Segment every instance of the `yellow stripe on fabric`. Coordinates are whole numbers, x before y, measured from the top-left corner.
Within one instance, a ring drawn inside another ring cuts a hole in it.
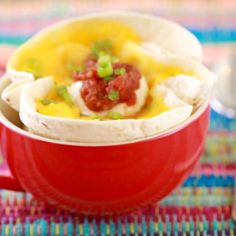
[[[60,234],[60,226],[57,222],[55,225],[55,234],[58,235]]]
[[[199,223],[199,228],[202,233],[204,228],[204,227],[202,222]]]
[[[130,226],[130,233],[134,234],[134,223],[131,223]]]
[[[8,235],[9,235],[9,225],[7,224],[5,228],[5,234]]]
[[[30,224],[30,235],[34,235],[33,228],[33,224]]]
[[[110,225],[108,224],[106,224],[106,234],[109,235],[110,235]]]
[[[83,224],[79,224],[80,235],[83,235],[84,233],[84,231]]]
[[[154,227],[155,233],[159,231],[158,227],[158,223],[156,222],[154,222]]]
[[[187,221],[186,226],[186,231],[189,232],[190,230],[190,225]]]

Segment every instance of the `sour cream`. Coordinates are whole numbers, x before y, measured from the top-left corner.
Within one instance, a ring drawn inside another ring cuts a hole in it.
[[[70,86],[68,90],[74,102],[78,107],[80,110],[81,114],[88,116],[98,115],[104,117],[102,116],[106,116],[109,112],[114,112],[118,113],[123,116],[130,116],[134,115],[140,111],[145,103],[148,93],[148,86],[145,78],[143,76],[140,81],[140,85],[138,89],[137,88],[135,92],[136,96],[136,101],[134,105],[130,106],[125,103],[120,103],[116,105],[111,109],[109,111],[95,112],[89,109],[85,103],[82,97],[80,92],[82,87],[82,82],[80,81],[74,83]]]

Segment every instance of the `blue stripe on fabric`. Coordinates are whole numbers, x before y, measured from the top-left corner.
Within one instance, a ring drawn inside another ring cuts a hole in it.
[[[152,215],[150,218],[149,225],[149,231],[151,236],[153,236],[155,232],[155,227]]]
[[[13,232],[14,234],[13,229],[13,220],[11,216],[9,219],[9,236],[13,236]]]
[[[5,236],[6,226],[5,221],[5,217],[2,217],[1,222],[1,236]]]
[[[98,235],[98,228],[95,218],[92,223],[93,231],[93,235],[96,236]]]
[[[26,221],[24,225],[24,232],[25,236],[30,236],[30,223],[28,218],[26,218]]]
[[[55,235],[56,231],[56,227],[55,222],[51,222],[50,227],[50,236],[51,236]]]
[[[36,220],[33,224],[33,235],[37,235],[37,234],[38,220],[37,222]]]
[[[117,228],[118,236],[121,236],[122,234],[122,224],[120,218],[119,218],[117,222]]]
[[[227,131],[232,131],[236,130],[236,119],[230,118],[227,117],[218,113],[212,109],[211,108],[211,112],[210,116],[211,120],[210,125],[210,129],[214,131],[220,131],[224,130]]]
[[[14,36],[2,35],[0,33],[0,44],[6,44],[15,45],[19,45],[25,42],[26,41],[31,37],[31,35],[17,36],[19,35]]]
[[[201,43],[228,43],[236,42],[236,29],[216,28],[203,29],[195,28],[191,28],[191,27],[187,29],[190,30],[198,39]],[[0,44],[4,44],[19,45],[23,43],[29,38],[33,35],[7,35],[0,32]]]
[[[141,226],[142,228],[142,233],[145,234],[147,234],[147,229],[148,231],[145,217],[144,215],[142,218]]]
[[[116,230],[114,222],[111,220],[110,221],[109,225],[110,229],[110,235],[112,235],[110,236],[115,235]]]
[[[42,219],[41,219],[39,223],[40,225],[41,232],[41,236],[47,236],[48,224],[46,220]]]
[[[222,176],[208,175],[203,175],[199,177],[195,176],[189,176],[185,181],[183,185],[183,187],[209,187],[207,188],[216,187],[234,187],[234,177],[232,176]]]
[[[85,236],[89,236],[90,234],[90,226],[87,218],[85,218],[83,226],[83,231]]]
[[[106,234],[106,224],[103,219],[100,223],[100,230],[101,236],[105,236]]]
[[[235,42],[236,40],[236,27],[235,29],[225,28],[221,28],[217,27],[204,29],[194,28],[189,27],[188,30],[190,30],[198,39],[201,43],[226,43]]]
[[[18,236],[22,236],[23,231],[22,226],[22,224],[18,222],[16,225],[16,235]],[[42,236],[46,236],[46,234],[41,234]]]
[[[71,218],[70,217],[67,223],[67,234],[68,236],[72,236],[73,234],[73,223]]]

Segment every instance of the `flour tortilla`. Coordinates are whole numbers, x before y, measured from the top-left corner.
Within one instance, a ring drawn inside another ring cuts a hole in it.
[[[94,120],[86,120],[51,117],[40,114],[36,111],[35,100],[41,99],[43,97],[53,88],[54,83],[52,78],[49,77],[40,79],[25,86],[22,90],[20,98],[20,118],[24,125],[29,128],[30,132],[46,137],[60,140],[76,142],[95,143],[119,142],[133,140],[145,137],[162,132],[186,120],[192,114],[192,107],[181,100],[169,89],[163,85],[156,88],[157,97],[161,94],[168,103],[171,109],[158,115],[155,117],[148,119],[133,119],[111,120],[104,121]]]
[[[30,78],[22,78],[18,80],[13,81],[2,93],[2,99],[10,106],[17,111],[19,111],[19,104],[21,91],[24,86],[30,82],[34,81],[34,79],[29,77]]]

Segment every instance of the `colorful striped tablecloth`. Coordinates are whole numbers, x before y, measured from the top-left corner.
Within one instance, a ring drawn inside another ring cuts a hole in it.
[[[236,235],[236,228],[231,216],[232,205],[236,171],[236,121],[221,116],[212,110],[210,128],[204,155],[194,170],[181,186],[166,198],[162,200],[160,204],[124,216],[113,218],[101,218],[85,217],[81,215],[75,215],[53,208],[46,207],[44,203],[36,201],[30,194],[16,193],[4,190],[0,190],[0,235],[43,235],[82,235],[86,236],[95,235],[105,236],[114,235],[120,236],[127,235],[229,235]],[[147,12],[174,20],[184,25],[197,36],[204,46],[205,62],[209,67],[214,68],[215,63],[230,51],[231,46],[236,42],[236,10],[235,1],[151,1],[110,1],[106,0],[100,1],[96,0],[84,1],[47,1],[0,1],[0,73],[4,73],[5,63],[13,50],[40,29],[47,25],[70,16],[75,16],[85,12],[89,12],[97,10],[120,9],[126,9]]]

